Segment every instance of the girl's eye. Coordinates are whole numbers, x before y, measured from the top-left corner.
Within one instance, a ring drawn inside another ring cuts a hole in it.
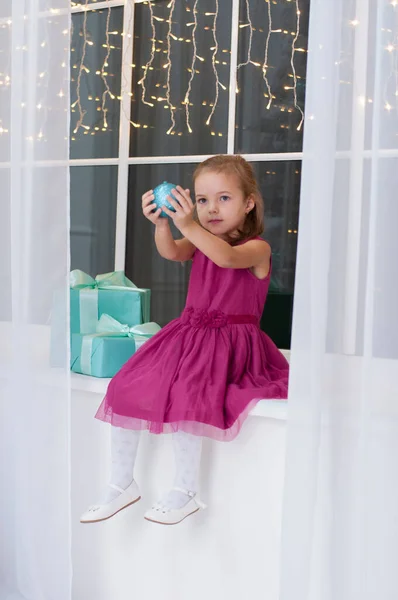
[[[224,202],[225,201],[226,201],[230,199],[230,197],[226,195],[224,195],[220,197],[220,200]]]
[[[206,200],[205,198],[200,198],[196,200],[196,203],[199,204],[203,204],[207,201]]]

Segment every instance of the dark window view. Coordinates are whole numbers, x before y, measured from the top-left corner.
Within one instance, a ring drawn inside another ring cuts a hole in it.
[[[297,247],[301,171],[301,161],[280,161],[255,163],[256,170],[265,205],[265,238],[271,244],[273,265],[270,288],[261,323],[262,328],[268,333],[279,348],[290,348],[294,285]]]
[[[309,0],[299,0],[300,15],[297,23],[296,2],[248,2],[241,0],[239,57],[235,152],[240,153],[258,153],[293,152],[302,151],[304,101],[308,35],[309,9]]]
[[[170,28],[169,20],[170,4],[169,0],[160,0],[151,4],[141,3],[136,5],[135,14],[134,58],[130,156],[158,156],[226,153],[227,147],[228,96],[230,65],[231,13],[232,0],[224,0],[219,3],[219,14],[215,14],[215,0],[202,0],[199,4],[198,12],[193,12],[194,0],[176,3]],[[215,20],[217,29],[215,42],[213,30]],[[192,70],[194,55],[197,56]]]
[[[97,10],[74,14],[72,19],[71,90],[71,159],[96,158],[114,158],[118,156],[119,127],[120,121],[121,54],[123,23],[123,7],[116,7],[109,10]],[[81,60],[84,56],[84,69],[79,76]]]
[[[265,232],[263,237],[269,242],[272,248],[273,267],[270,291],[281,293],[293,293],[297,245],[301,165],[300,161],[285,161],[281,162],[260,162],[254,163],[255,170],[265,204]]]
[[[80,166],[71,168],[71,207],[70,211],[71,227],[71,268],[82,270],[94,277],[99,273],[112,271],[114,267],[117,184],[118,177],[116,165],[102,165],[100,166]]]

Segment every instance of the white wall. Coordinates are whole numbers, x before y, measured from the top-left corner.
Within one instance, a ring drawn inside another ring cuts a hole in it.
[[[171,437],[156,437],[144,434],[138,460],[136,479],[140,484],[143,500],[105,523],[81,525],[78,518],[89,504],[95,503],[107,478],[109,466],[109,426],[92,419],[101,398],[101,394],[74,390],[72,400],[72,459],[74,600],[210,600],[278,600],[280,519],[281,513],[285,444],[285,421],[258,416],[250,416],[236,441],[227,444],[205,441],[202,465],[202,498],[210,508],[189,518],[180,525],[169,527],[148,523],[143,518],[144,511],[172,484],[174,472]]]

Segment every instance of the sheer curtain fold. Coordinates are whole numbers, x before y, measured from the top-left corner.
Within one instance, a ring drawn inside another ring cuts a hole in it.
[[[68,338],[69,204],[69,58],[70,2],[66,0],[2,0],[0,11],[0,181],[2,191],[0,202],[0,425],[0,599],[67,600],[71,599],[71,572],[69,427],[70,389],[68,362]],[[50,316],[56,310],[58,318],[57,329],[50,345]]]
[[[396,560],[398,553],[398,322],[397,315],[398,285],[397,274],[398,238],[395,233],[398,216],[396,193],[398,181],[398,102],[397,71],[398,6],[389,0],[326,1],[312,0],[311,5],[303,170],[293,332],[288,434],[281,563],[281,600],[391,600],[398,595]]]

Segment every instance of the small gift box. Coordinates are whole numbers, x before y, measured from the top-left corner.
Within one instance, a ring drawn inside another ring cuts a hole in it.
[[[132,327],[120,323],[109,315],[103,314],[97,324],[97,333],[86,334],[74,333],[71,337],[71,370],[77,373],[102,378],[109,378],[114,376],[134,353],[149,339],[160,330],[160,326],[155,323],[147,323]]]
[[[119,322],[124,323],[130,327],[150,321],[150,301],[151,293],[149,289],[137,288],[121,271],[98,275],[95,279],[80,270],[73,270],[70,275],[70,329],[72,334],[79,333],[84,334],[95,333],[98,320],[102,314],[108,314]]]

